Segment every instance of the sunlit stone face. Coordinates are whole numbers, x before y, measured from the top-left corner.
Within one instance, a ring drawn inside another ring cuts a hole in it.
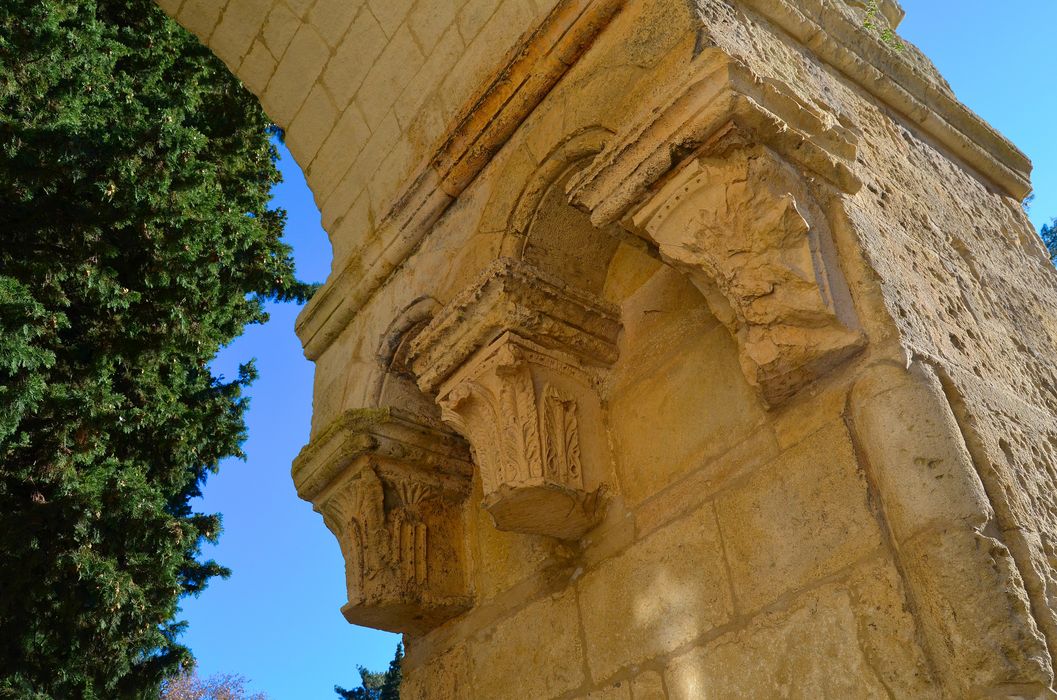
[[[312,439],[294,467],[298,490],[323,516],[346,560],[349,621],[407,633],[402,698],[1046,697],[1053,692],[1057,444],[1057,281],[1019,204],[1030,189],[1028,159],[960,104],[925,58],[884,38],[903,14],[894,1],[758,0],[428,0],[389,2],[162,2],[228,63],[283,128],[315,194],[335,250],[333,273],[296,324],[316,373]]]

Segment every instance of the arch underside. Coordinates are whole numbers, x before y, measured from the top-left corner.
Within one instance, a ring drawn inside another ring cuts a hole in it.
[[[631,697],[1044,695],[1053,686],[1054,484],[1057,468],[1055,339],[1052,294],[1057,285],[1018,205],[1027,185],[1027,159],[959,104],[916,48],[898,52],[861,26],[867,4],[777,0],[534,0],[420,1],[162,0],[161,5],[205,41],[260,98],[304,168],[335,250],[333,274],[297,323],[307,353],[317,364],[312,440],[293,467],[299,493],[321,510],[350,556],[348,619],[412,635],[404,672],[408,697]],[[874,20],[894,26],[902,11],[886,0]]]

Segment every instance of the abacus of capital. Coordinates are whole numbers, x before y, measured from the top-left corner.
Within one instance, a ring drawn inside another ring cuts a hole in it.
[[[904,14],[895,0],[870,4],[848,0],[159,0],[159,4],[212,49],[260,100],[307,176],[335,251],[331,277],[299,317],[297,331],[316,370],[312,437],[293,467],[294,482],[334,534],[346,561],[347,620],[406,635],[403,697],[604,699],[775,697],[1054,697],[1057,608],[1057,277],[1020,204],[1029,191],[1030,161],[959,102],[925,55],[883,36]]]

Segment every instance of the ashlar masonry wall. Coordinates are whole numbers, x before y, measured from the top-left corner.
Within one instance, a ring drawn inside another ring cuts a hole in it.
[[[333,274],[299,319],[298,332],[317,367],[312,439],[294,465],[294,482],[336,535],[347,563],[348,621],[406,633],[404,698],[1052,697],[1054,687],[1057,436],[1057,277],[1022,210],[1030,165],[1024,156],[959,103],[926,58],[909,45],[900,51],[864,27],[864,3],[829,0],[619,0],[497,1],[167,0],[160,4],[205,41],[262,100],[308,175],[336,253]],[[903,11],[885,0],[875,21],[895,28]]]

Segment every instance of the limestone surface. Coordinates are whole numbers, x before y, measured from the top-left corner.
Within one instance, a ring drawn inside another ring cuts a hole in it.
[[[710,698],[1057,698],[1057,276],[1023,211],[1031,163],[959,102],[925,55],[883,39],[904,14],[895,0],[167,0],[158,3],[205,42],[262,101],[305,171],[335,251],[332,274],[298,319],[297,330],[316,369],[312,438],[294,465],[295,484],[335,535],[346,562],[344,615],[352,622],[405,633],[404,697],[412,698],[529,698],[631,700]]]

